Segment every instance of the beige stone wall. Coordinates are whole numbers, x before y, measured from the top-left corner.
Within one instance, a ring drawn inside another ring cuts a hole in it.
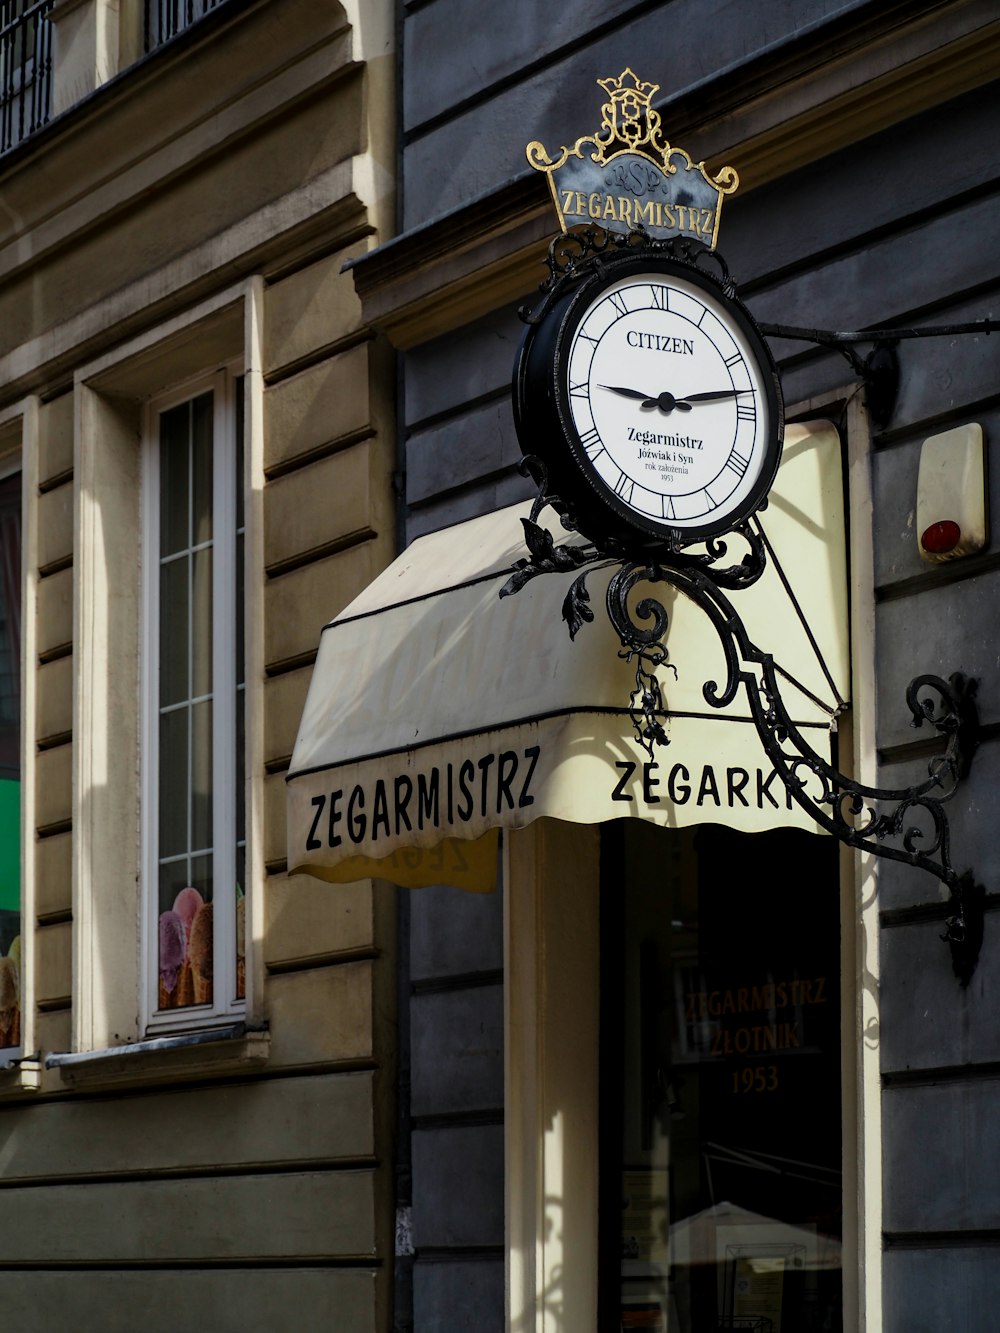
[[[27,1062],[0,1072],[0,1248],[10,1326],[26,1329],[101,1328],[388,1328],[391,1302],[391,1140],[394,1079],[394,901],[387,886],[337,889],[285,873],[284,780],[320,630],[394,555],[392,371],[390,352],[364,326],[344,260],[372,247],[391,212],[391,4],[367,3],[363,23],[336,4],[273,0],[235,7],[231,22],[114,80],[0,172],[0,452],[21,445],[27,494],[25,641],[30,644],[24,725]],[[137,1001],[139,450],[143,404],[157,393],[239,358],[247,381],[247,679],[251,934],[248,1036],[192,1050],[107,1055],[104,1048],[142,1040]],[[46,1063],[65,1053],[92,1056],[82,1063]],[[38,1283],[37,1263],[63,1269]]]

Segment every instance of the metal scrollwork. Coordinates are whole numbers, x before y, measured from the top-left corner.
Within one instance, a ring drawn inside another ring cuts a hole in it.
[[[736,296],[736,285],[722,256],[702,243],[683,236],[660,239],[653,237],[640,225],[625,233],[612,231],[596,226],[577,226],[556,235],[549,244],[546,262],[550,275],[538,288],[543,297],[536,305],[522,305],[518,312],[521,322],[530,325],[538,325],[565,288],[584,272],[599,266],[602,256],[640,247],[712,272],[728,296]]]
[[[628,709],[638,742],[652,757],[655,745],[669,745],[667,710],[656,671],[665,666],[672,671],[665,642],[670,618],[659,593],[634,598],[638,585],[665,585],[696,603],[715,628],[724,655],[725,678],[704,682],[703,695],[710,708],[723,709],[743,690],[765,752],[789,794],[817,824],[849,846],[926,870],[947,886],[951,895],[943,939],[950,945],[955,974],[967,985],[976,965],[983,937],[983,891],[969,872],[959,874],[952,865],[948,817],[944,807],[966,775],[978,741],[976,682],[954,674],[948,681],[932,675],[918,675],[907,688],[906,699],[914,727],[930,726],[944,740],[944,751],[930,762],[926,779],[907,788],[880,788],[860,783],[842,773],[813,749],[790,715],[782,697],[780,671],[772,656],[751,641],[741,617],[726,594],[752,585],[765,572],[766,551],[757,529],[747,521],[729,533],[746,543],[746,555],[733,564],[724,540],[705,541],[703,549],[659,547],[644,560],[611,544],[556,545],[551,534],[537,522],[541,508],[555,500],[540,489],[539,499],[524,527],[530,558],[518,561],[500,595],[512,595],[541,572],[580,570],[563,602],[562,614],[572,639],[594,616],[585,582],[590,571],[617,566],[606,595],[607,613],[622,645],[620,656],[637,667]]]
[[[666,711],[656,670],[664,665],[676,674],[676,668],[667,661],[667,650],[663,642],[669,626],[668,613],[660,601],[648,596],[639,600],[633,612],[629,604],[629,595],[639,581],[662,582],[665,576],[657,565],[640,566],[624,561],[609,583],[606,600],[609,618],[623,645],[619,656],[635,664],[635,687],[630,697],[629,713],[638,742],[652,757],[654,744],[667,745],[670,741],[663,721]],[[652,621],[647,626],[640,622]]]

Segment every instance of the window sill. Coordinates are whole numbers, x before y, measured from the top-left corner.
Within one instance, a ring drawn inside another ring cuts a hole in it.
[[[41,1085],[42,1063],[36,1058],[19,1057],[5,1062],[0,1058],[0,1100],[37,1092]]]
[[[224,1028],[166,1036],[91,1052],[53,1053],[45,1059],[45,1069],[57,1070],[66,1085],[77,1089],[184,1082],[249,1071],[261,1067],[268,1061],[270,1040],[269,1033],[263,1030],[248,1030],[243,1023]]]

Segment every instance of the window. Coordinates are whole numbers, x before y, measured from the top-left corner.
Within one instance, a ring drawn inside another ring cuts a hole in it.
[[[245,1004],[245,882],[243,594],[243,448],[242,379],[222,371],[183,398],[154,403],[150,409],[144,461],[143,584],[143,814],[144,996],[148,1029],[200,1026],[243,1012]]]
[[[0,0],[0,153],[8,150],[47,121],[50,113],[51,39],[50,14],[54,0]]]
[[[176,36],[219,5],[224,0],[144,0],[144,49],[148,52]]]
[[[6,475],[0,474],[0,1061],[10,1058],[21,1046],[21,977],[20,766],[21,681],[20,676],[21,614],[21,474],[7,470]]]

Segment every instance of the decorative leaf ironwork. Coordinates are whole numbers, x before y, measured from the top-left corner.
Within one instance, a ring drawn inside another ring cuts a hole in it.
[[[665,723],[668,715],[656,671],[670,664],[665,642],[670,620],[659,594],[632,599],[638,584],[665,585],[696,603],[715,628],[725,659],[725,678],[705,681],[702,694],[711,709],[725,708],[743,691],[763,748],[788,793],[818,825],[849,846],[926,870],[947,886],[951,894],[944,938],[951,950],[954,971],[965,986],[973,974],[983,939],[983,891],[968,871],[960,875],[952,865],[949,822],[944,808],[967,773],[979,739],[976,682],[955,674],[947,681],[927,674],[914,677],[905,695],[915,728],[929,724],[945,741],[944,751],[930,762],[926,780],[905,788],[879,788],[861,783],[842,773],[813,749],[786,709],[774,657],[754,644],[727,593],[751,586],[765,572],[767,551],[757,531],[746,522],[732,532],[747,544],[747,552],[739,563],[725,565],[727,543],[716,539],[703,544],[704,550],[662,545],[645,560],[609,544],[557,545],[551,533],[535,521],[541,508],[553,498],[541,495],[530,520],[522,520],[530,558],[518,561],[499,596],[513,595],[538,574],[582,568],[563,601],[562,614],[572,639],[594,616],[585,579],[594,568],[617,567],[608,584],[606,611],[623,647],[619,655],[636,665],[635,685],[628,707],[638,743],[652,756],[655,747],[670,744]]]
[[[500,591],[500,598],[517,593],[528,582],[539,574],[574,570],[595,560],[594,548],[565,544],[557,546],[551,532],[530,519],[522,518],[526,546],[530,554],[528,559],[520,559],[515,562],[511,575]],[[593,613],[582,618],[593,620]]]
[[[573,582],[562,604],[562,617],[568,627],[570,639],[574,640],[577,633],[584,623],[591,623],[594,619],[594,613],[590,606],[590,596],[586,586],[586,571]]]

